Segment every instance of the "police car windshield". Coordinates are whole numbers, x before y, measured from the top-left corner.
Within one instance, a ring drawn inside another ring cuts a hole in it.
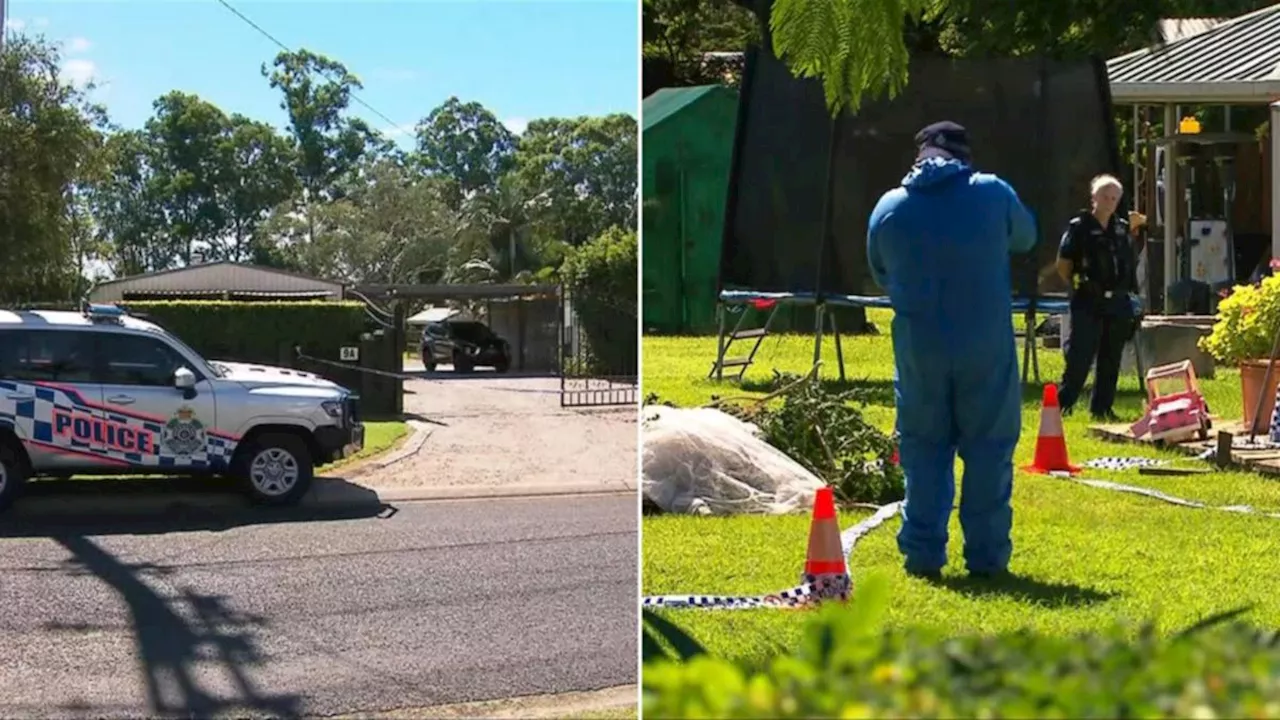
[[[201,354],[197,352],[175,335],[164,331],[164,335],[168,338],[168,340],[185,352],[188,357],[195,358],[203,365],[200,369],[216,377],[221,378],[225,376],[225,369],[203,358]]]

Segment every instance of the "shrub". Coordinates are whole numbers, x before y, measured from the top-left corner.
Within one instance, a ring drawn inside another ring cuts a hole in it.
[[[337,361],[341,345],[358,345],[360,334],[366,330],[366,318],[362,305],[354,302],[243,302],[163,301],[159,302],[130,302],[126,304],[131,312],[142,314],[178,337],[207,358],[290,366],[294,365],[294,346],[300,347],[306,355]]]
[[[1234,365],[1246,360],[1265,359],[1269,357],[1276,329],[1280,324],[1280,275],[1273,275],[1263,279],[1259,285],[1238,285],[1218,304],[1218,317],[1210,333],[1199,341],[1199,347],[1220,362]]]
[[[666,619],[646,611],[644,635],[643,716],[647,718],[952,717],[1015,718],[1280,717],[1280,645],[1275,632],[1263,632],[1242,624],[1225,624],[1244,610],[1223,614],[1173,637],[1160,637],[1149,624],[1133,633],[1121,625],[1093,634],[1066,638],[1025,632],[988,636],[949,637],[919,629],[880,631],[877,617],[887,600],[884,583],[867,582],[857,592],[851,607],[825,606],[812,618],[795,653],[778,655],[757,668],[713,656]]]
[[[772,390],[783,394],[782,403],[776,407],[760,404],[746,408],[724,405],[722,409],[758,426],[767,442],[782,451],[831,485],[840,504],[864,503],[882,504],[902,499],[905,495],[904,476],[900,466],[891,461],[895,446],[894,440],[864,417],[862,409],[866,404],[865,393],[857,389],[834,391],[822,383],[775,371]]]
[[[614,227],[586,244],[570,250],[560,271],[562,282],[569,288],[571,300],[581,327],[587,360],[584,368],[566,368],[567,373],[585,369],[589,374],[608,376],[632,376],[638,373],[637,237],[634,231]]]

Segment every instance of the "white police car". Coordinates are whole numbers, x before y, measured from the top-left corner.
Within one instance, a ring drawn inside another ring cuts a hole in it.
[[[12,503],[30,476],[230,474],[241,479],[253,500],[269,504],[291,504],[302,498],[311,484],[315,467],[361,450],[365,436],[356,400],[348,390],[313,374],[282,368],[206,360],[176,337],[112,305],[87,305],[83,312],[0,310],[0,510]]]

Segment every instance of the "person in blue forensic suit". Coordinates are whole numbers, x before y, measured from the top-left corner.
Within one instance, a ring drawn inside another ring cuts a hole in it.
[[[917,159],[898,187],[884,194],[869,217],[867,252],[875,282],[886,289],[894,311],[892,333],[895,362],[895,393],[900,461],[906,476],[906,496],[898,542],[908,574],[937,579],[946,563],[949,518],[955,494],[954,463],[957,451],[965,466],[959,510],[967,571],[977,577],[1007,574],[1011,551],[1013,453],[1021,431],[1021,399],[1012,318],[1010,253],[1029,253],[1038,239],[1034,218],[1005,180],[973,169],[967,131],[951,121],[927,126],[916,135]]]

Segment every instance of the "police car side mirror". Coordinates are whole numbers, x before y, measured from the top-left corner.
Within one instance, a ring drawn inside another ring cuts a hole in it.
[[[174,378],[174,387],[181,390],[189,390],[195,387],[196,378],[193,372],[189,369],[185,367],[180,367],[175,371]]]

